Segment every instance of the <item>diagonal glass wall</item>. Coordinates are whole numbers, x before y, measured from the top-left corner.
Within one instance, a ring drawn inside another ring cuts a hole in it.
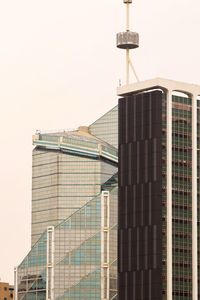
[[[106,216],[109,220],[107,231],[107,236],[109,243],[109,251],[102,257],[105,241],[102,234],[102,212],[105,211],[103,199],[101,194],[91,200],[84,206],[60,224],[54,228],[54,237],[51,243],[51,247],[47,246],[49,243],[46,231],[32,249],[28,256],[24,260],[18,268],[18,295],[19,299],[46,299],[47,281],[49,281],[47,258],[48,251],[52,251],[53,255],[53,261],[51,273],[52,279],[49,294],[49,299],[102,299],[102,294],[108,289],[109,295],[109,299],[114,299],[117,294],[117,219],[117,181],[115,175],[102,186],[102,192],[107,191],[109,195],[109,212],[107,211]],[[104,273],[105,263],[104,258],[108,264],[108,274],[109,278],[105,278]],[[102,285],[102,278],[106,279],[107,285]],[[108,256],[107,260],[105,256]]]
[[[46,264],[47,256],[46,258],[47,250],[47,237],[46,232],[41,236],[39,241],[34,245],[29,253],[19,266],[17,270],[17,280],[18,284],[17,286],[18,296],[18,300],[25,299],[23,300],[34,299],[42,300],[46,299]]]
[[[90,133],[96,136],[117,148],[118,148],[118,105],[117,105],[89,126]]]

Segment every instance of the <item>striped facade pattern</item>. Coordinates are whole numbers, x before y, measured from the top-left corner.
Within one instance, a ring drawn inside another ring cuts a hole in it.
[[[193,85],[158,78],[157,79],[123,87],[117,93],[123,97],[119,101],[119,228],[118,232],[119,240],[118,249],[119,253],[118,272],[119,299],[150,300],[162,299],[167,300],[200,300],[199,284],[200,280],[200,232],[199,228],[200,212],[200,190],[199,185],[200,163],[199,151],[200,147],[200,87]],[[148,190],[147,185],[152,187]],[[153,234],[150,230],[151,225]]]

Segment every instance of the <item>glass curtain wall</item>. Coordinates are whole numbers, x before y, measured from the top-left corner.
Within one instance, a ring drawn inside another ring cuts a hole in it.
[[[97,120],[92,124],[89,127],[91,134],[92,134],[96,136],[117,148],[118,148],[118,105],[117,105],[104,115]]]
[[[179,300],[181,299],[188,300],[192,298],[192,150],[192,102],[190,98],[177,96],[174,95],[172,99],[172,176],[172,185],[173,207],[173,300]]]
[[[89,200],[98,195],[101,189],[101,184],[111,177],[115,171],[115,167],[99,160],[77,155],[69,155],[61,152],[42,149],[36,147],[36,148],[33,152],[33,168],[32,191],[32,244],[33,246],[40,236],[48,226],[55,226],[68,217],[88,202]]]
[[[71,299],[99,299],[103,298],[117,300],[117,184],[118,156],[117,152],[118,136],[118,107],[115,107],[101,118],[96,121],[89,128],[82,126],[77,131],[49,133],[36,133],[33,138],[33,143],[36,147],[33,151],[32,199],[32,249],[17,269],[17,290],[18,300]],[[106,217],[108,225],[102,231],[102,220]],[[102,201],[102,194],[109,192],[109,199]]]
[[[101,299],[102,287],[101,279],[102,273],[102,259],[101,255],[104,242],[101,235],[102,203],[101,193],[91,200],[84,206],[59,225],[55,227],[54,238],[54,280],[53,284],[54,288],[54,299]],[[47,233],[45,232],[34,246],[31,251],[18,268],[18,294],[19,300],[26,299],[34,300],[39,299],[46,299],[46,283],[47,271],[46,267],[47,257]],[[117,246],[117,176],[115,175],[102,186],[102,191],[109,191],[110,195],[110,219],[108,231],[109,235],[109,299],[116,299],[117,295]]]
[[[29,253],[19,266],[17,270],[17,280],[18,286],[17,284],[18,294],[18,300],[33,300],[31,299],[38,300],[46,300],[46,265],[47,259],[46,255],[47,251],[47,236],[45,231],[38,242],[34,245]]]

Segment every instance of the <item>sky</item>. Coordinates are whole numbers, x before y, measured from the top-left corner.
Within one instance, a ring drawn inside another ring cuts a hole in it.
[[[32,136],[37,129],[43,130],[70,129],[76,128],[80,125],[88,125],[117,104],[116,88],[120,82],[125,83],[125,51],[116,48],[116,33],[125,30],[125,6],[122,0],[78,0],[74,1],[60,0],[0,0],[0,126],[1,130],[0,165],[0,280],[13,283],[14,279],[13,272],[14,266],[18,265],[30,250],[31,218],[31,174]],[[132,52],[132,60],[138,76],[142,80],[160,77],[193,83],[200,84],[200,0],[133,0],[131,7],[131,29],[140,33],[140,47]]]

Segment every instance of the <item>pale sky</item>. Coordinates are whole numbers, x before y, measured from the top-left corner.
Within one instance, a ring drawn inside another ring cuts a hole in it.
[[[116,33],[125,30],[125,6],[122,0],[78,0],[74,1],[62,0],[0,0],[0,98],[1,104],[0,115],[1,137],[0,160],[0,280],[13,283],[13,268],[20,263],[30,249],[31,199],[31,165],[32,137],[36,129],[46,130],[75,128],[80,125],[88,125],[112,107],[117,104],[116,88],[120,79],[124,83],[125,67],[125,52],[116,48]],[[200,0],[133,0],[131,11],[132,30],[140,33],[140,48],[132,52],[132,59],[140,80],[161,77],[200,84]]]

